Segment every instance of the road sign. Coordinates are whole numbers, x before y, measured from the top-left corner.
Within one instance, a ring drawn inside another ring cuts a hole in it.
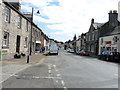
[[[29,43],[32,43],[32,41],[29,41]]]

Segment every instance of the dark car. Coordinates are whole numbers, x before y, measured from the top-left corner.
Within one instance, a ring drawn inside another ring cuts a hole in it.
[[[80,50],[79,54],[83,56],[89,56],[89,53],[85,50]]]
[[[103,51],[99,57],[101,59],[105,60],[109,60],[113,61],[116,60],[120,60],[120,52],[116,52],[108,51]]]

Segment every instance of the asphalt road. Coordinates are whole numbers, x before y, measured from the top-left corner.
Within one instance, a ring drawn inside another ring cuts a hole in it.
[[[20,72],[9,78],[9,79],[2,83],[3,88],[65,88],[63,89],[72,88],[118,88],[118,63],[111,62],[99,60],[95,58],[83,56],[81,56],[66,52],[67,51],[60,50],[59,53],[59,55],[54,55],[46,56],[44,57],[44,61],[42,64],[38,64],[28,68]]]

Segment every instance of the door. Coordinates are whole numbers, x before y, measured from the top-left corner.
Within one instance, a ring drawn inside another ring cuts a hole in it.
[[[20,51],[20,37],[21,36],[17,35],[16,48],[16,52],[19,53]]]

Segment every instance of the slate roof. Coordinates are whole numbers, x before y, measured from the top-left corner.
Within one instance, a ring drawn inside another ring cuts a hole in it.
[[[96,29],[100,28],[103,24],[104,26],[104,23],[99,23],[95,22],[94,24],[93,22],[93,27]]]
[[[111,32],[109,32],[103,36],[107,36],[120,34],[120,26],[119,26],[115,27],[115,29]]]
[[[120,26],[117,26],[111,33],[111,35],[120,34]]]

